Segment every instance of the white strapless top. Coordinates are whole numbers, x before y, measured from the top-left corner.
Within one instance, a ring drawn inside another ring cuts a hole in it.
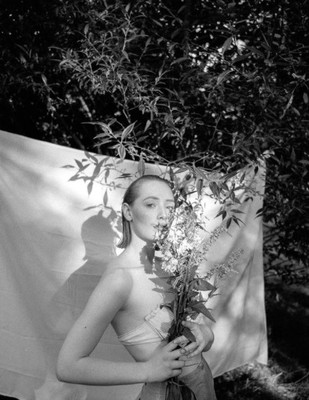
[[[144,317],[144,322],[140,325],[135,328],[124,333],[118,336],[119,341],[125,346],[152,343],[159,343],[163,340],[167,339],[169,329],[170,329],[173,319],[173,314],[170,308],[157,306],[156,308]]]

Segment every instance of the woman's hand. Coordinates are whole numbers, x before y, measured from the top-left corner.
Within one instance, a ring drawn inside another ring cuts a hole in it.
[[[212,345],[214,340],[214,336],[213,332],[209,326],[205,323],[200,323],[193,321],[183,321],[182,324],[189,329],[195,337],[197,341],[189,345],[192,349],[187,355],[188,358],[191,358],[197,355],[210,349]],[[188,345],[186,349],[189,349]]]
[[[147,382],[161,382],[173,377],[180,375],[185,364],[185,360],[179,360],[178,358],[190,352],[189,345],[181,348],[178,347],[184,343],[183,336],[175,339],[167,344],[163,342],[154,352],[150,359],[146,363],[148,371],[147,372]]]

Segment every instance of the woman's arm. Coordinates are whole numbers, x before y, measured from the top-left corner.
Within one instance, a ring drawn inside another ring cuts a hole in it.
[[[101,385],[106,384],[114,384],[116,380],[123,379],[125,383],[136,381],[142,382],[144,378],[144,371],[141,365],[132,363],[130,366],[126,363],[116,363],[89,357],[100,340],[106,329],[116,314],[125,303],[130,292],[132,284],[129,273],[123,269],[116,268],[104,274],[102,278],[92,294],[84,310],[68,334],[65,340],[58,357],[57,368],[57,376],[59,380],[74,383]]]
[[[130,274],[125,269],[114,269],[104,275],[91,296],[84,310],[70,331],[60,351],[57,366],[57,376],[59,380],[71,383],[94,385],[112,385],[138,383],[164,380],[169,377],[179,375],[185,362],[176,360],[180,355],[180,350],[176,350],[177,342],[160,347],[150,360],[146,362],[115,362],[91,357],[92,352],[98,343],[110,322],[125,303],[130,293],[132,285]]]

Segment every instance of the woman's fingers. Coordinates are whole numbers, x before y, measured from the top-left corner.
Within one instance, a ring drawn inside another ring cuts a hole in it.
[[[194,335],[196,339],[196,347],[190,349],[190,353],[187,357],[194,357],[204,351],[204,349],[208,343],[206,339],[207,339],[203,333],[201,325],[195,322],[191,321],[183,321],[182,325],[188,328],[189,328]]]
[[[195,342],[181,348],[178,348],[170,352],[169,353],[172,359],[178,359],[182,361],[184,361],[189,357],[190,357],[193,351],[197,349],[198,344]]]
[[[185,365],[185,361],[179,360],[173,360],[171,363],[172,368],[175,369],[180,369],[184,367]]]
[[[176,359],[182,355],[185,355],[187,352],[183,339],[183,337],[179,337],[177,338],[165,345],[165,350],[170,354],[173,359]]]
[[[190,354],[191,353],[198,348],[198,343],[196,342],[192,342],[194,343],[191,343],[184,348],[184,349],[186,353],[186,354]]]
[[[177,370],[176,368],[172,370],[170,378],[171,377],[175,377],[181,374],[182,372],[182,368],[178,369]]]
[[[148,361],[150,381],[152,382],[163,381],[173,376],[178,376],[182,371],[182,369],[185,365],[185,361],[178,358],[183,350],[178,345],[179,340],[175,340],[168,343],[167,344],[163,342],[157,350],[152,355]]]
[[[188,340],[185,336],[181,336],[168,343],[165,347],[165,349],[171,358],[175,360],[181,358],[181,363],[183,363],[183,360],[189,355],[197,348],[198,344],[195,342],[187,344]]]
[[[180,344],[181,342],[180,337],[177,338],[170,342],[165,346],[166,348],[166,350],[171,351],[175,350]]]
[[[201,332],[201,327],[197,323],[189,321],[184,321],[183,325],[189,328],[194,333],[196,338],[196,342],[189,343],[189,340],[183,335],[176,338],[170,342],[166,345],[166,349],[171,355],[172,359],[176,359],[180,358],[180,360],[184,360],[188,358],[194,357],[202,352],[205,346],[206,342]]]
[[[176,338],[172,341],[174,343],[178,345],[176,346],[183,346],[188,343],[188,339],[183,335],[181,336],[180,336]]]
[[[172,372],[172,376],[178,376],[182,371],[182,369],[185,365],[185,361],[183,360],[178,360],[178,358],[174,359],[173,358],[170,362],[170,367]],[[172,352],[175,353],[177,353],[177,351]]]
[[[203,350],[203,346],[198,346],[198,347],[186,357],[191,358],[192,358],[200,354],[200,352],[201,354]]]

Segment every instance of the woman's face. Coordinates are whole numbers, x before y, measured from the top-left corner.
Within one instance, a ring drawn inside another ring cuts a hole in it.
[[[167,224],[170,215],[175,208],[174,197],[172,191],[166,183],[158,181],[144,181],[138,189],[138,196],[131,205],[124,204],[124,214],[126,219],[130,221],[132,234],[137,236],[146,242],[153,241],[158,230],[158,226],[163,226]]]

